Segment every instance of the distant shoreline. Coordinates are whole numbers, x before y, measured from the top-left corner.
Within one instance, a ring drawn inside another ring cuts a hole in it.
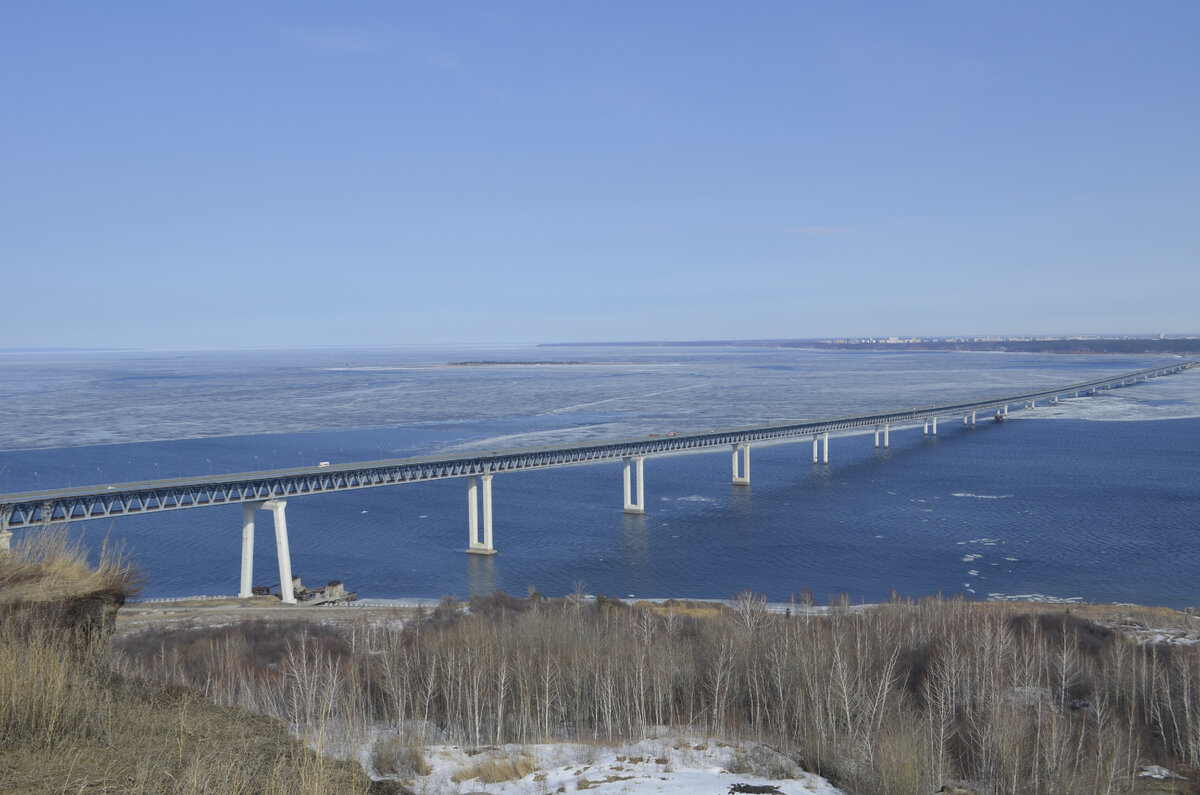
[[[983,339],[816,339],[716,340],[565,343],[543,343],[537,347],[661,347],[800,348],[816,350],[891,352],[937,351],[1005,352],[1060,354],[1191,355],[1200,354],[1200,337],[1098,337],[1097,338]]]

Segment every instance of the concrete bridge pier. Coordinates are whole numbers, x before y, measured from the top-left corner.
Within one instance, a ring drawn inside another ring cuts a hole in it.
[[[254,543],[254,525],[255,511],[263,503],[244,503],[243,508],[243,522],[241,572],[239,598],[249,598],[252,594],[253,559]]]
[[[819,439],[818,435],[814,434],[812,438],[812,461],[814,465],[819,463],[818,454],[818,445]]]
[[[829,464],[829,433],[825,432],[822,436],[822,464]]]
[[[970,416],[970,422],[971,426],[976,426],[976,417],[977,411],[972,409]]]
[[[243,510],[243,536],[240,585],[239,598],[249,598],[252,594],[253,560],[255,520],[256,510],[269,510],[273,513],[280,581],[280,594],[282,603],[296,604],[294,593],[285,513],[286,501],[280,500],[265,500],[267,501],[245,503]]]
[[[750,445],[747,443],[741,443],[733,446],[732,461],[732,482],[736,485],[750,485]],[[739,473],[739,452],[741,452],[741,465]]]
[[[882,426],[883,438],[883,446],[885,449],[889,447],[889,432],[890,426],[887,422],[881,426],[876,424],[874,431],[874,448],[880,448],[880,431]]]
[[[491,474],[470,477],[468,483],[468,506],[469,546],[466,552],[473,554],[488,555],[496,553],[493,543],[493,538]],[[479,537],[480,512],[482,512],[482,521],[483,539]],[[482,481],[482,489],[480,495],[479,482]]]
[[[644,456],[623,458],[623,477],[624,505],[623,512],[629,514],[645,514],[644,493]],[[636,473],[636,502],[631,497],[631,463],[635,463]],[[735,451],[735,483],[736,481],[736,449]]]

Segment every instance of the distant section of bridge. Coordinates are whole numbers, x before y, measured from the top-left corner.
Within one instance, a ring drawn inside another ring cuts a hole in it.
[[[939,418],[962,416],[964,424],[974,424],[980,411],[1006,417],[1010,409],[1033,408],[1040,400],[1055,403],[1063,397],[1080,397],[1196,367],[1200,361],[1183,361],[1164,366],[1049,389],[965,402],[790,423],[779,423],[701,432],[678,433],[592,443],[306,467],[193,478],[180,478],[0,495],[0,549],[6,548],[13,529],[92,519],[110,518],[238,503],[244,505],[241,597],[250,596],[255,511],[262,509],[273,511],[283,600],[294,602],[284,507],[289,497],[453,478],[468,478],[468,552],[493,555],[491,482],[494,474],[553,467],[623,461],[624,511],[644,513],[644,461],[646,457],[693,453],[722,447],[732,449],[732,481],[738,485],[750,484],[749,446],[812,439],[813,464],[829,461],[829,437],[874,433],[875,446],[889,446],[891,429],[921,425],[925,434],[936,434]]]

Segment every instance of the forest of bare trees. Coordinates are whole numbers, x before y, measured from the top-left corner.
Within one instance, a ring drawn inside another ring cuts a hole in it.
[[[1116,793],[1141,791],[1138,771],[1152,762],[1190,778],[1200,767],[1200,650],[1186,644],[1142,643],[1087,617],[1087,609],[926,599],[864,607],[845,604],[770,613],[762,599],[744,592],[727,609],[675,603],[629,606],[611,601],[517,599],[500,594],[463,604],[451,601],[400,624],[357,623],[348,628],[297,622],[252,622],[212,629],[146,631],[124,638],[117,657],[119,671],[165,682],[196,685],[217,701],[280,717],[298,733],[366,737],[368,727],[384,725],[394,732],[389,746],[413,749],[438,741],[482,745],[552,741],[615,742],[667,731],[739,741],[756,739],[852,792],[929,793],[949,781],[966,782],[975,791],[1003,793]],[[412,751],[407,772],[420,775],[419,751]],[[1137,620],[1156,621],[1151,610]]]

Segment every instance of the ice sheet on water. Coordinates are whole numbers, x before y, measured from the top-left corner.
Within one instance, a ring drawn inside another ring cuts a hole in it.
[[[1021,601],[1038,602],[1056,604],[1062,604],[1081,603],[1084,599],[1078,596],[1066,597],[1036,593],[1012,594],[1007,594],[996,592],[987,594],[990,601]]]
[[[51,448],[108,443],[385,428],[444,429],[454,449],[499,449],[793,421],[990,397],[1113,375],[1161,363],[1161,358],[910,352],[847,353],[804,350],[654,347],[557,349],[552,357],[611,365],[602,367],[444,367],[447,362],[474,360],[546,360],[546,350],[527,346],[348,350],[1,355],[7,420],[0,429],[0,449]],[[1055,406],[1012,412],[1012,417],[1122,419],[1200,416],[1200,371],[1194,370]]]
[[[1171,376],[1152,379],[1129,387],[1099,391],[1094,395],[1063,399],[1057,405],[1041,403],[1031,410],[1010,411],[1009,419],[1073,419],[1095,421],[1121,421],[1187,419],[1200,417],[1200,368],[1194,368]]]

